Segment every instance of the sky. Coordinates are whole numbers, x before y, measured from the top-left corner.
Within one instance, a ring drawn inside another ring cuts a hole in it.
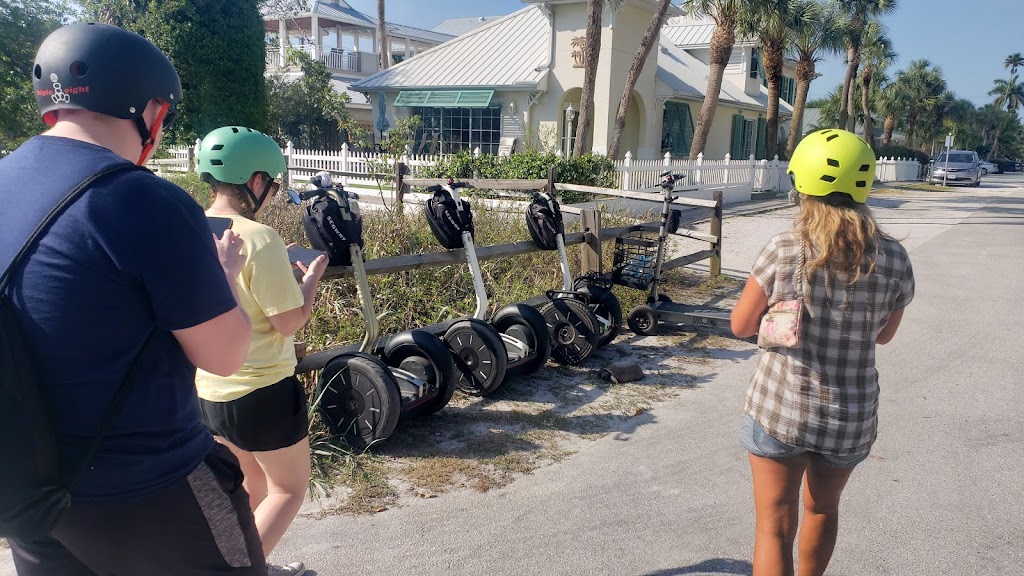
[[[949,87],[959,97],[968,99],[980,106],[993,100],[987,94],[996,78],[1008,78],[1009,74],[1001,65],[1008,54],[1024,51],[1024,0],[899,0],[899,9],[884,20],[899,56],[891,75],[914,60],[924,58],[941,67]],[[520,0],[387,0],[387,17],[389,21],[429,29],[450,18],[506,15],[525,6]],[[809,97],[814,98],[824,96],[843,82],[845,61],[840,55],[818,65],[818,71],[823,75],[812,83]],[[376,0],[347,0],[355,9],[376,15]]]

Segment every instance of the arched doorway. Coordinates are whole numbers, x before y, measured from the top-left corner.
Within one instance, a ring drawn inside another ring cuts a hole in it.
[[[632,102],[630,107],[627,112],[625,124],[620,142],[620,159],[625,156],[627,151],[632,153],[633,158],[637,158],[645,140],[647,123],[646,108],[639,94],[634,91]]]
[[[558,137],[559,150],[566,156],[570,155],[575,145],[576,133],[579,120],[579,115],[582,92],[582,88],[573,88],[566,91],[561,99]],[[593,122],[591,121],[591,127],[588,136],[592,142],[593,134]]]

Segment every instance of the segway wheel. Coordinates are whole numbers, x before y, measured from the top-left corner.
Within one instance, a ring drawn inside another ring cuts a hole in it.
[[[527,357],[508,367],[505,376],[512,376],[537,372],[547,361],[551,355],[551,340],[544,316],[529,304],[517,303],[502,308],[491,318],[491,324],[501,333],[512,337],[526,344],[529,349]]]
[[[443,409],[450,401],[457,387],[458,377],[453,359],[446,345],[436,336],[424,330],[415,329],[397,335],[389,340],[384,349],[382,358],[388,366],[401,369],[414,374],[427,382],[428,389],[424,397],[408,403],[403,402],[402,417],[419,417],[431,415]]]
[[[491,325],[478,319],[467,319],[456,322],[448,329],[443,337],[454,359],[458,375],[457,386],[465,392],[474,395],[488,395],[499,389],[504,380],[508,365],[508,355],[501,337]]]
[[[602,347],[612,342],[620,332],[623,321],[623,314],[620,301],[610,289],[583,283],[577,289],[582,292],[590,295],[590,302],[589,306],[595,316],[609,321],[609,325],[605,326],[603,322],[598,321],[598,328],[601,332],[598,341],[598,347]]]
[[[552,342],[551,356],[559,363],[573,365],[583,362],[598,345],[598,322],[591,310],[580,301],[569,298],[555,298],[543,304],[539,310],[544,317]]]
[[[639,335],[653,335],[657,327],[658,320],[654,310],[649,306],[643,305],[637,307],[630,311],[627,321],[630,329],[635,333]]]
[[[394,431],[399,419],[401,402],[399,386],[386,366],[377,358],[362,354],[343,354],[330,360],[323,369],[318,381],[318,409],[332,434],[342,435],[354,449],[363,449],[374,443],[388,438]]]

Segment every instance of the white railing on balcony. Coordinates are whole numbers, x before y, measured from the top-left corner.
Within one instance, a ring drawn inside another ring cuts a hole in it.
[[[363,71],[362,63],[366,54],[354,51],[348,51],[332,48],[318,48],[312,45],[301,45],[290,48],[303,52],[312,58],[320,60],[326,66],[331,69],[358,73]],[[275,68],[285,67],[286,62],[277,48],[267,48],[265,61],[268,67]]]

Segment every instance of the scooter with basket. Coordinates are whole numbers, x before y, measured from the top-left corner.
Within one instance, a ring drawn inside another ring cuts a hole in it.
[[[666,245],[669,234],[674,234],[679,226],[679,212],[671,208],[677,197],[675,193],[676,183],[686,176],[666,171],[661,174],[661,186],[663,193],[661,216],[657,233],[647,226],[630,227],[616,239],[613,268],[611,279],[616,284],[649,291],[646,304],[632,308],[627,317],[627,324],[632,331],[640,335],[654,334],[660,322],[697,327],[730,329],[730,311],[714,307],[691,305],[673,302],[667,295],[659,291],[666,265]],[[712,240],[690,232],[688,236]]]
[[[515,303],[502,307],[488,320],[488,297],[474,242],[474,226],[469,202],[462,199],[458,191],[467,185],[450,179],[447,184],[430,186],[425,190],[433,196],[426,202],[425,213],[431,230],[440,243],[449,250],[462,249],[471,275],[476,303],[476,308],[472,316],[425,329],[440,335],[452,351],[460,372],[459,387],[470,394],[485,395],[496,391],[508,376],[532,373],[543,366],[551,355],[550,337],[543,317],[535,308],[523,303]]]
[[[365,327],[364,337],[360,345],[349,350],[335,350],[317,354],[330,354],[318,380],[317,393],[319,411],[332,433],[344,435],[352,447],[363,448],[392,434],[400,418],[416,417],[434,413],[447,406],[456,388],[455,367],[446,345],[426,330],[415,329],[386,337],[380,337],[380,328],[364,263],[361,217],[358,202],[358,196],[332,184],[329,173],[322,172],[310,179],[314,189],[300,194],[289,190],[289,201],[304,207],[303,222],[307,237],[315,248],[328,254],[332,266],[351,266]],[[314,361],[315,353],[305,361]]]

